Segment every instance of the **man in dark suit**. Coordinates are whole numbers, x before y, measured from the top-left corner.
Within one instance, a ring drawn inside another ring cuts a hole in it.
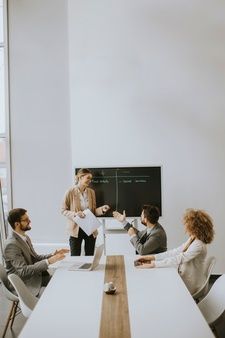
[[[12,235],[7,239],[4,250],[4,256],[6,264],[7,274],[14,273],[21,278],[34,295],[38,295],[41,287],[47,285],[51,277],[47,271],[49,265],[61,260],[65,257],[65,253],[70,251],[67,249],[56,250],[53,254],[41,255],[36,254],[30,239],[25,233],[31,229],[31,222],[27,213],[27,210],[20,208],[10,210],[8,217],[8,221],[12,228]]]
[[[124,210],[122,214],[116,211],[113,212],[113,217],[124,225],[124,229],[127,230],[130,237],[130,240],[136,251],[139,255],[144,255],[163,252],[167,250],[167,237],[165,231],[162,226],[158,223],[159,215],[160,217],[159,209],[155,206],[149,205],[145,205],[142,210],[141,217],[141,223],[146,226],[146,230],[140,231],[135,228],[129,223],[126,220],[126,215]]]

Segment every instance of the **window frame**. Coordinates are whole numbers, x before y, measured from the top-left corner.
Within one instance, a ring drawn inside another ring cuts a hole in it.
[[[8,41],[8,0],[3,0],[3,42],[0,42],[0,48],[3,48],[4,68],[4,85],[5,107],[5,132],[0,134],[0,139],[5,141],[5,162],[0,162],[0,168],[6,168],[6,178],[7,184],[6,188],[7,192],[7,211],[12,208],[12,188],[11,181],[12,183],[11,168],[11,143],[10,120],[10,104],[9,81],[9,64]]]

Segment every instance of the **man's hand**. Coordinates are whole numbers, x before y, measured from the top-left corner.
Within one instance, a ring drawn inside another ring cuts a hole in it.
[[[118,221],[122,223],[123,222],[124,222],[126,218],[126,214],[124,209],[123,211],[123,214],[119,213],[118,211],[114,211],[113,213],[113,217]]]
[[[57,250],[52,254],[55,255],[59,253],[60,254],[65,254],[69,252],[71,250],[64,248]]]
[[[54,255],[49,258],[48,259],[49,264],[54,264],[56,262],[61,260],[65,258],[65,254],[61,253],[58,253]]]
[[[128,231],[129,236],[136,235],[137,230],[135,228],[131,227],[130,227]]]

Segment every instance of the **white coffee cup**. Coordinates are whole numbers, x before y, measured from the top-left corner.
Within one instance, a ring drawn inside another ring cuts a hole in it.
[[[104,291],[107,292],[111,291],[115,289],[113,282],[107,282],[109,283],[105,283],[104,286]]]

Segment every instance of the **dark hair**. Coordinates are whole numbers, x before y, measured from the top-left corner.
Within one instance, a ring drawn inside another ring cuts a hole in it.
[[[16,222],[20,222],[21,221],[21,217],[28,211],[22,208],[16,208],[11,210],[10,209],[8,216],[8,221],[12,228],[15,229],[15,224]]]
[[[158,207],[151,205],[145,205],[141,208],[143,209],[144,217],[147,218],[148,221],[153,224],[156,224],[158,221],[160,214]]]
[[[183,220],[189,233],[206,244],[211,243],[214,237],[214,235],[213,222],[211,218],[204,210],[192,209],[187,209],[183,217]]]

